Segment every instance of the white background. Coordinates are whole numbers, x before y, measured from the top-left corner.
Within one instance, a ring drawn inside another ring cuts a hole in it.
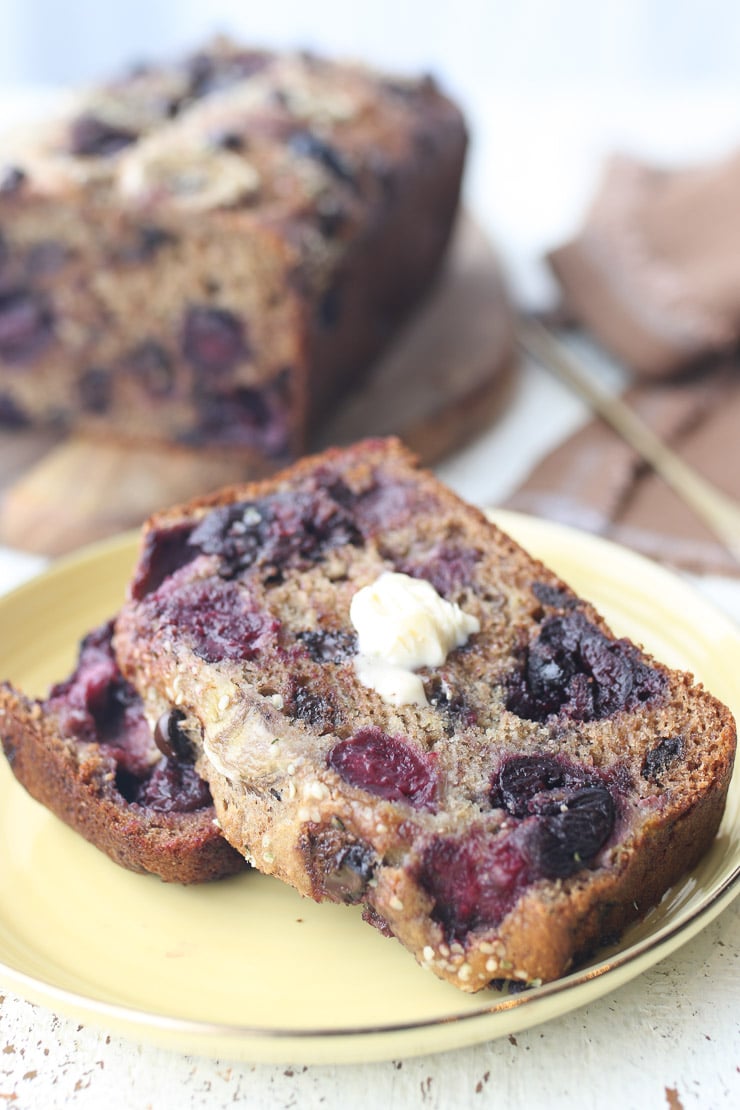
[[[357,52],[389,65],[439,67],[461,90],[492,82],[508,88],[512,83],[549,87],[635,83],[649,88],[676,81],[735,80],[740,42],[740,12],[733,0],[577,0],[454,0],[383,0],[361,5],[339,0],[272,0],[260,3],[247,0],[134,0],[109,3],[90,0],[4,0],[0,69],[5,79],[62,82],[94,77],[131,58],[193,43],[201,35],[221,29],[266,42],[327,47],[335,51]]]

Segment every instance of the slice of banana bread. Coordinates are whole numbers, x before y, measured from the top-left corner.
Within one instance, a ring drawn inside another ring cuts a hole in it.
[[[0,685],[0,741],[16,778],[33,797],[119,864],[133,871],[151,873],[171,882],[194,883],[223,877],[244,869],[246,861],[220,835],[208,786],[194,771],[191,753],[168,737],[166,727],[156,730],[156,740],[146,721],[141,700],[120,673],[111,649],[112,624],[107,624],[89,634],[81,644],[77,667],[69,679],[54,686],[45,700],[33,701],[6,684]]]
[[[555,978],[650,907],[706,851],[719,825],[733,765],[736,729],[730,713],[686,674],[670,671],[625,639],[616,639],[592,606],[415,463],[396,441],[370,441],[303,461],[272,480],[231,489],[155,516],[145,528],[137,569],[113,639],[123,672],[141,693],[151,721],[170,711],[172,728],[198,749],[197,768],[210,785],[223,834],[261,871],[278,876],[312,898],[364,904],[366,917],[410,949],[421,964],[468,992],[504,977],[525,982]]]
[[[0,423],[51,422],[138,440],[238,449],[260,474],[304,449],[307,430],[382,348],[436,276],[457,209],[467,132],[461,113],[430,78],[406,79],[304,53],[278,54],[220,41],[172,65],[147,66],[83,95],[63,119],[23,138],[20,150],[0,155],[15,161],[0,179]]]

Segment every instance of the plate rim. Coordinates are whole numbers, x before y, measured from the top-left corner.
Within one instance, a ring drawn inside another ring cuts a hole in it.
[[[145,1032],[146,1039],[203,1055],[222,1056],[224,1044],[231,1055],[246,1061],[265,1062],[346,1063],[414,1056],[474,1044],[536,1025],[598,999],[612,987],[616,989],[689,941],[735,900],[740,890],[740,851],[733,867],[693,908],[678,911],[675,918],[625,948],[557,980],[516,995],[508,995],[479,1008],[421,1019],[350,1026],[307,1028],[275,1027],[187,1018],[101,999],[57,985],[7,963],[0,956],[0,981],[22,997],[110,1029],[110,1022],[129,1038]],[[740,628],[689,582],[649,558],[602,537],[524,513],[497,509],[485,510],[488,517],[507,531],[511,528],[516,543],[527,544],[518,534],[519,530],[558,539],[613,553],[690,595],[740,646]],[[131,554],[133,560],[140,532],[137,528],[97,542],[58,558],[27,581],[0,595],[0,611],[59,577],[106,558]],[[415,1036],[424,1043],[386,1046],[384,1041]],[[573,1003],[564,1010],[547,1012],[563,994]],[[458,1035],[477,1024],[474,1036]],[[517,1015],[509,1025],[501,1020],[507,1015]]]

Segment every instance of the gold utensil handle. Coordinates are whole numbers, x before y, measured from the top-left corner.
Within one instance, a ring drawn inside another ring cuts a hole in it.
[[[722,542],[736,560],[740,561],[740,506],[703,477],[682,459],[619,397],[611,394],[597,384],[564,345],[558,341],[546,327],[536,320],[525,320],[518,325],[518,342],[523,351],[556,375],[576,392],[658,473]]]

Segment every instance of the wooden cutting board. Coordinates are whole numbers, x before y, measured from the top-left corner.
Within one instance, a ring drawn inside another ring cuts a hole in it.
[[[350,442],[368,435],[397,434],[430,465],[469,441],[492,423],[505,402],[514,366],[513,319],[496,254],[483,233],[469,217],[462,217],[445,268],[433,292],[407,324],[393,346],[318,429],[311,449]],[[0,544],[53,556],[139,524],[153,511],[250,476],[243,462],[228,454],[207,454],[179,448],[138,447],[88,438],[27,431],[1,431],[0,436]]]

